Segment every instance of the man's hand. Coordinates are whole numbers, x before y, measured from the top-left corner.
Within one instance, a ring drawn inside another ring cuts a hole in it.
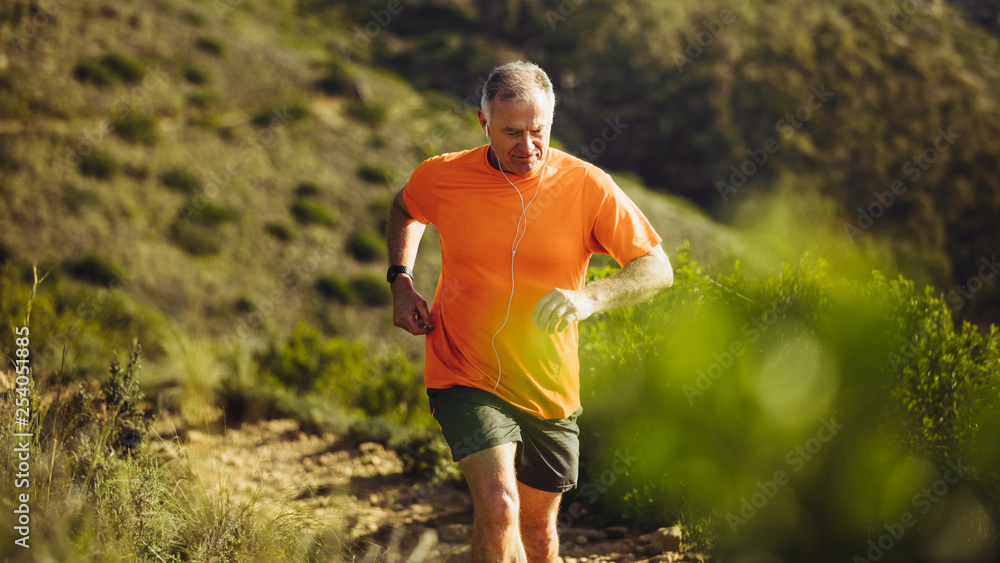
[[[632,260],[618,272],[609,278],[595,281],[578,291],[561,289],[554,289],[540,299],[533,313],[532,320],[541,330],[550,334],[564,330],[572,321],[581,321],[596,313],[634,305],[645,301],[661,290],[670,287],[673,282],[673,274],[669,259],[660,246],[656,245],[646,254]]]
[[[539,329],[550,334],[563,331],[574,321],[581,321],[592,315],[596,310],[596,306],[590,297],[583,291],[566,290],[557,288],[551,291],[540,299],[532,315],[532,322],[538,325]]]
[[[413,289],[412,281],[407,275],[398,275],[391,285],[393,296],[393,324],[405,330],[414,335],[426,335],[434,329],[434,324],[428,310],[426,301]]]

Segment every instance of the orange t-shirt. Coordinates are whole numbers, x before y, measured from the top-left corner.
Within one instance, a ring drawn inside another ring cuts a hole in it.
[[[591,253],[611,254],[621,266],[650,251],[661,240],[648,221],[608,175],[595,166],[550,147],[545,165],[532,175],[507,174],[528,207],[518,233],[523,233],[512,262],[512,249],[523,204],[513,186],[487,160],[487,146],[428,159],[417,167],[404,188],[404,201],[412,217],[423,224],[435,224],[441,239],[442,269],[430,312],[436,327],[426,337],[425,383],[429,389],[463,385],[491,391],[514,406],[543,419],[566,418],[580,406],[577,322],[572,322],[565,331],[549,335],[530,321],[538,300],[554,288],[581,290]]]

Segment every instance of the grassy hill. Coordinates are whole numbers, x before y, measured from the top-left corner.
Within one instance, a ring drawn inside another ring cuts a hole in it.
[[[996,37],[969,24],[957,10],[934,2],[890,41],[872,35],[891,3],[857,0],[815,6],[783,0],[752,7],[679,70],[676,60],[704,22],[747,3],[567,2],[336,2],[321,0],[161,0],[88,3],[12,1],[0,8],[0,304],[4,353],[15,349],[13,329],[28,323],[37,384],[39,443],[66,498],[53,496],[43,537],[62,538],[52,553],[142,553],[179,560],[219,545],[252,559],[271,560],[275,547],[246,539],[270,536],[266,511],[246,516],[243,539],[229,537],[228,519],[250,514],[196,490],[197,503],[156,501],[186,526],[180,539],[166,528],[137,528],[117,510],[125,498],[141,517],[150,495],[183,489],[184,475],[135,450],[152,411],[192,428],[292,413],[309,429],[332,429],[397,448],[411,472],[440,478],[442,441],[418,430],[428,422],[419,379],[423,343],[391,327],[383,230],[390,200],[420,160],[483,142],[474,114],[480,78],[496,63],[528,56],[549,68],[558,86],[555,145],[616,170],[616,180],[652,220],[668,250],[691,241],[677,261],[678,286],[649,308],[619,311],[585,325],[591,412],[595,480],[607,454],[643,445],[650,454],[601,501],[590,515],[656,525],[679,521],[709,546],[726,506],[736,506],[755,478],[740,463],[766,472],[814,431],[814,419],[831,409],[852,417],[851,436],[823,453],[844,463],[812,465],[801,502],[782,501],[784,547],[798,546],[797,513],[844,520],[829,538],[855,541],[898,514],[919,478],[953,456],[976,460],[972,508],[997,515],[995,427],[997,333],[948,322],[954,313],[990,315],[997,284],[988,285],[962,310],[906,281],[871,275],[872,265],[939,285],[967,278],[970,265],[993,249],[997,167]],[[859,244],[845,236],[841,225],[897,176],[904,162],[951,124],[963,137]],[[770,135],[780,135],[782,147],[729,205],[713,205],[718,185]],[[825,82],[838,95],[786,138],[774,126]],[[417,289],[431,296],[440,266],[435,232],[427,231],[416,268]],[[877,456],[876,477],[918,466],[876,512],[861,504],[881,486],[866,464]],[[705,485],[707,504],[699,508],[667,464]],[[106,371],[113,354],[132,350],[137,341],[145,350],[143,370],[137,355]],[[996,537],[986,516],[975,516],[975,541]],[[609,120],[630,126],[612,142],[601,135]],[[100,522],[79,526],[80,506],[92,506]],[[720,364],[729,340],[747,356]],[[696,404],[677,389],[716,390]],[[316,559],[318,553],[298,544],[289,560]],[[0,464],[3,492],[10,492],[12,464]],[[709,273],[741,294],[720,290],[700,274]],[[292,544],[301,531],[293,525],[277,531]],[[871,446],[856,447],[872,427],[879,437]],[[843,519],[840,497],[859,504]],[[816,540],[801,553],[821,553],[826,544]],[[630,374],[628,386],[610,375]]]
[[[113,350],[126,350],[135,337],[146,345],[148,361],[158,362],[168,336],[205,341],[228,351],[233,343],[256,353],[289,335],[300,320],[330,336],[341,335],[380,347],[403,347],[412,358],[420,355],[419,342],[396,335],[389,316],[382,231],[390,199],[419,161],[434,154],[473,147],[481,142],[473,103],[430,91],[419,91],[390,71],[344,59],[344,47],[357,40],[340,7],[325,7],[320,18],[299,13],[306,8],[295,3],[140,2],[64,5],[50,13],[19,1],[2,9],[4,56],[0,78],[0,226],[0,252],[7,267],[7,288],[29,281],[31,263],[50,275],[40,286],[40,303],[33,313],[40,368],[53,369],[62,363],[63,344],[68,342],[68,365],[94,373]],[[696,258],[715,262],[736,239],[681,199],[653,194],[632,177],[621,180],[650,216],[670,248],[691,238]],[[428,232],[417,268],[419,290],[432,295],[438,269],[434,233]],[[4,294],[6,323],[16,324],[25,296],[9,289]]]

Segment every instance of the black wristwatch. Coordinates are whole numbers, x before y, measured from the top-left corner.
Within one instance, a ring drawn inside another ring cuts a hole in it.
[[[399,274],[407,274],[412,280],[413,276],[413,272],[410,268],[403,266],[390,266],[388,270],[386,279],[390,285]]]

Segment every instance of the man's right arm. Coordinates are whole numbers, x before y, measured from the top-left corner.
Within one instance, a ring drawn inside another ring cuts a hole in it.
[[[420,240],[426,226],[415,220],[406,208],[402,188],[396,195],[390,208],[387,230],[388,258],[390,266],[399,265],[413,269]],[[393,322],[395,326],[402,328],[415,335],[428,334],[434,327],[426,302],[413,288],[412,280],[407,274],[398,274],[391,285],[393,300]]]

